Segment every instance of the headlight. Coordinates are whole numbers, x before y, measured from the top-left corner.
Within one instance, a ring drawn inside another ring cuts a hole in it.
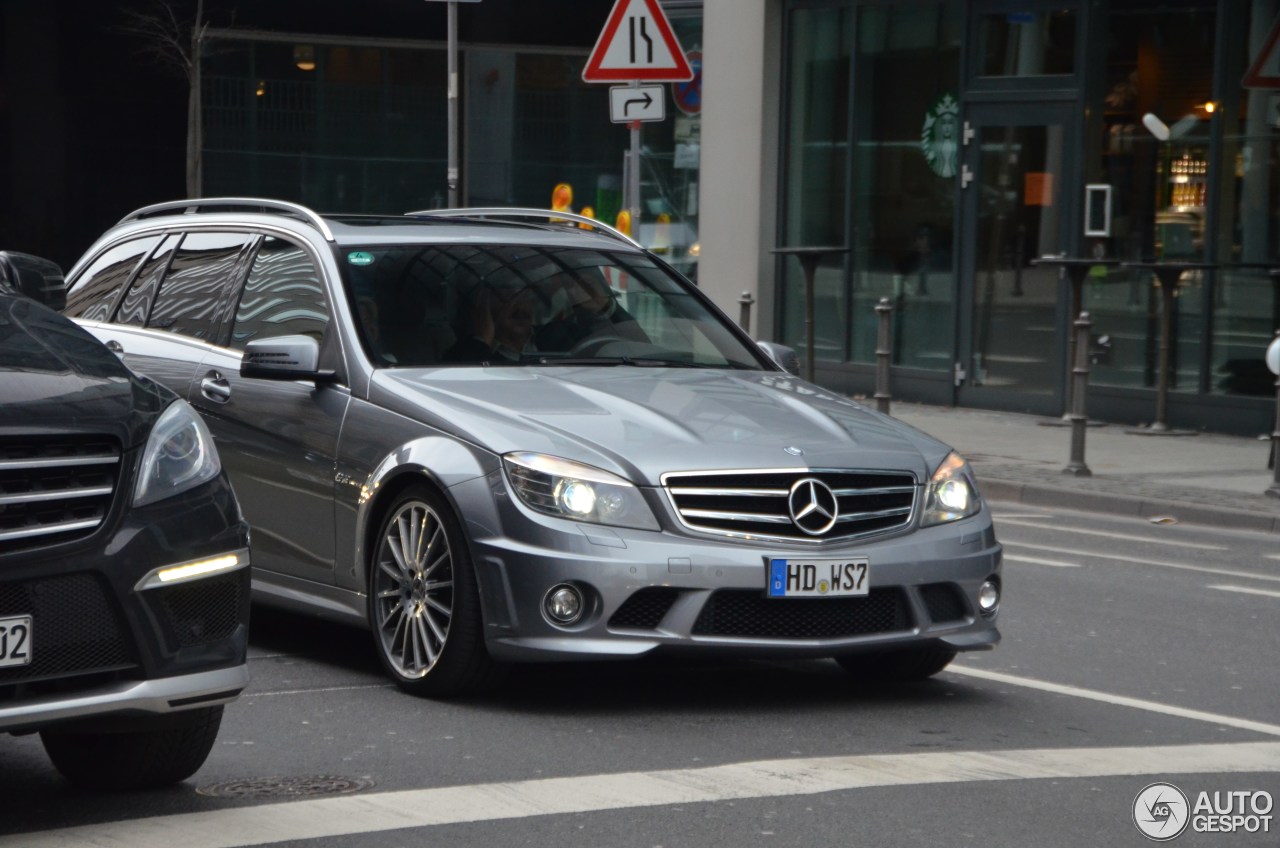
[[[977,513],[982,505],[968,465],[958,454],[951,452],[932,476],[927,488],[925,506],[921,522],[922,526],[929,526],[962,519]]]
[[[511,487],[527,506],[542,513],[578,521],[649,530],[659,530],[659,525],[638,489],[629,481],[600,469],[556,457],[526,452],[504,454],[503,462]]]
[[[144,449],[133,499],[134,506],[150,504],[198,486],[216,477],[222,468],[210,431],[189,404],[179,399],[172,403],[161,415],[154,426]]]

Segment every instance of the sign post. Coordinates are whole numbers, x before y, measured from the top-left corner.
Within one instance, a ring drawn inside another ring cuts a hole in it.
[[[640,86],[642,82],[684,82],[693,79],[694,74],[658,0],[616,0],[585,67],[581,78],[588,83],[628,83],[610,90],[611,121],[628,124],[630,131],[630,149],[624,163],[624,207],[629,211],[635,232],[639,234],[641,153],[640,130],[642,121],[656,121],[665,119],[665,95],[661,86]]]
[[[480,0],[447,0],[447,66],[448,70],[447,95],[448,112],[447,117],[447,205],[451,208],[458,207],[458,186],[459,178],[458,155],[458,125],[457,111],[458,97],[457,40],[457,2],[480,2]]]

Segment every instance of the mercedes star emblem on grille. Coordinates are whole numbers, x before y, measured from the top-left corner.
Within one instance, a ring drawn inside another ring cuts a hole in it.
[[[791,487],[788,499],[790,515],[795,526],[808,535],[818,536],[824,534],[834,526],[838,519],[839,510],[836,495],[829,485],[816,478],[809,477],[799,480]]]

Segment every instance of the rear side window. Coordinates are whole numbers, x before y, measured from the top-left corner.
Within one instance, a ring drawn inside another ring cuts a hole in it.
[[[124,296],[116,315],[116,323],[138,326],[145,326],[156,291],[180,237],[179,235],[169,235],[157,251],[145,262]]]
[[[246,233],[190,233],[185,236],[171,263],[159,289],[146,326],[208,341],[213,341],[220,321],[220,306],[238,281],[242,255],[253,236]]]
[[[148,255],[159,240],[158,235],[128,241],[110,248],[92,263],[73,284],[64,312],[67,316],[92,320],[107,320],[110,316],[113,304],[118,294],[132,276],[144,257]]]
[[[240,350],[249,340],[289,335],[305,335],[320,340],[329,322],[329,311],[318,271],[308,252],[291,243],[271,236],[263,240],[253,263],[234,320],[230,346]]]

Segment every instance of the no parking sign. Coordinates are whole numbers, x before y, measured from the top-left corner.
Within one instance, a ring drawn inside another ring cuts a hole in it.
[[[675,104],[684,115],[694,116],[700,114],[701,106],[701,87],[702,55],[700,50],[693,50],[686,54],[687,61],[693,73],[692,79],[672,84],[672,93]]]

